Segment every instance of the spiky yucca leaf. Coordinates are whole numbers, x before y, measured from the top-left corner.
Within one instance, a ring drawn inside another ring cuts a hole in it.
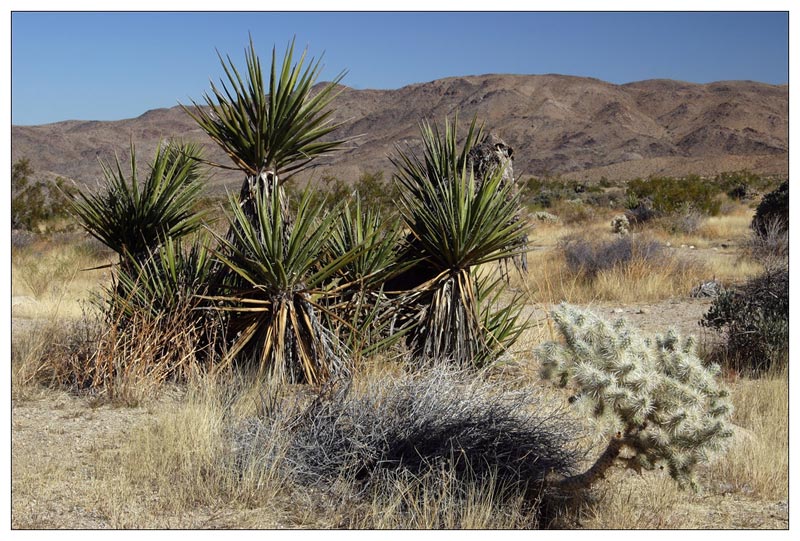
[[[506,353],[528,327],[529,319],[521,320],[521,315],[524,304],[521,295],[516,295],[505,305],[501,305],[501,297],[505,290],[505,283],[501,277],[493,277],[488,272],[478,277],[477,290],[477,301],[480,309],[481,325],[485,332],[490,348],[476,360],[476,364],[480,366],[492,360],[488,353]]]
[[[117,286],[111,290],[112,304],[122,307],[125,314],[129,316],[138,311],[146,312],[154,316],[176,310],[180,307],[198,307],[201,295],[206,295],[212,280],[214,260],[209,249],[207,235],[200,235],[187,246],[182,246],[179,241],[170,238],[143,263],[133,262],[130,268],[121,268],[116,275]]]
[[[400,206],[401,214],[427,260],[440,270],[453,269],[464,269],[510,257],[518,253],[521,241],[526,235],[524,223],[513,220],[519,207],[519,199],[511,195],[509,186],[501,187],[502,171],[498,170],[478,186],[474,176],[465,166],[458,176],[442,182],[426,177],[411,179],[401,178]]]
[[[332,280],[342,268],[358,256],[358,251],[350,251],[323,263],[320,258],[331,235],[336,215],[322,213],[321,206],[310,206],[310,191],[304,194],[292,224],[286,223],[281,208],[280,188],[274,184],[271,189],[254,193],[256,219],[252,222],[235,198],[230,197],[232,238],[218,237],[221,247],[217,254],[218,258],[237,278],[225,285],[219,293],[209,298],[219,303],[220,309],[230,312],[229,334],[235,338],[228,355],[229,361],[238,355],[252,360],[260,371],[286,381],[318,383],[334,375],[346,374],[350,368],[346,352],[338,338],[326,324],[326,317],[336,317],[326,304],[344,285]]]
[[[250,177],[256,177],[268,171],[286,181],[290,175],[304,169],[314,158],[338,148],[343,141],[321,140],[340,125],[331,121],[332,110],[325,110],[337,93],[336,88],[344,73],[312,94],[312,90],[321,69],[320,61],[311,60],[309,66],[303,67],[307,52],[293,65],[294,40],[289,44],[279,69],[274,47],[268,85],[266,87],[260,61],[251,38],[249,50],[245,53],[247,70],[243,78],[230,58],[219,57],[228,81],[221,81],[221,88],[212,83],[212,95],[204,94],[207,109],[192,101],[193,108],[181,106],[228,155],[236,166]]]
[[[337,333],[348,345],[354,357],[373,353],[399,339],[403,335],[392,331],[396,309],[396,303],[386,295],[383,289],[387,278],[404,266],[397,260],[397,246],[400,236],[400,228],[397,219],[387,224],[379,210],[362,206],[361,194],[357,194],[342,207],[328,243],[327,258],[334,260],[350,252],[356,251],[358,255],[340,269],[337,279],[341,284],[350,284],[340,290],[333,300],[339,321],[331,321],[331,326],[339,328]]]
[[[479,284],[474,270],[480,265],[511,257],[520,251],[527,234],[523,222],[515,219],[519,210],[518,197],[511,192],[511,186],[502,184],[503,170],[494,170],[481,182],[477,182],[467,160],[469,150],[477,139],[474,119],[462,148],[456,142],[457,125],[446,123],[444,135],[428,125],[423,125],[424,159],[403,154],[395,163],[399,170],[395,177],[400,187],[399,204],[402,218],[410,232],[403,258],[418,262],[407,272],[427,278],[417,285],[416,305],[410,308],[415,314],[410,317],[416,329],[413,333],[412,346],[418,354],[430,359],[448,359],[469,363],[484,362],[499,343],[483,323],[493,321],[508,339],[514,338],[512,318],[500,315],[499,319],[487,313],[481,316]]]
[[[420,125],[422,140],[422,159],[417,154],[398,149],[398,158],[389,158],[396,169],[395,177],[416,197],[423,198],[430,194],[426,191],[418,189],[419,179],[428,179],[432,182],[442,184],[461,176],[467,167],[469,151],[480,141],[483,133],[483,127],[477,125],[477,118],[473,118],[463,142],[459,145],[457,139],[458,119],[456,115],[452,125],[446,117],[444,133],[441,133],[437,125],[424,121]]]
[[[357,248],[360,248],[358,256],[340,269],[344,281],[356,284],[362,284],[367,289],[376,289],[384,282],[386,277],[398,265],[396,247],[400,237],[400,227],[397,221],[386,223],[378,209],[366,207],[362,204],[360,195],[356,194],[353,200],[348,202],[342,207],[328,243],[328,254],[334,259]]]
[[[93,236],[118,253],[123,264],[132,259],[141,265],[159,245],[168,238],[178,238],[198,230],[202,225],[203,215],[194,211],[203,186],[202,177],[198,168],[198,160],[201,156],[199,145],[168,143],[159,146],[145,181],[140,182],[136,159],[135,148],[131,144],[130,173],[125,173],[118,158],[115,169],[101,162],[103,174],[107,183],[105,190],[95,193],[79,192],[73,197],[71,207],[83,227]]]

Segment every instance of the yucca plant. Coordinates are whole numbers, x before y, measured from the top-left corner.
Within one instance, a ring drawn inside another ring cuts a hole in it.
[[[230,313],[228,332],[234,339],[227,356],[228,362],[237,358],[254,363],[260,374],[268,374],[280,381],[318,383],[336,375],[346,375],[349,370],[349,361],[346,349],[326,322],[327,317],[336,317],[328,302],[348,284],[337,284],[334,278],[340,270],[357,256],[357,252],[350,251],[324,262],[320,260],[335,225],[336,214],[323,214],[320,207],[310,205],[310,192],[306,191],[299,204],[296,216],[290,224],[285,221],[276,184],[278,179],[272,178],[273,188],[266,190],[254,189],[254,221],[232,196],[230,200],[231,238],[218,237],[220,247],[216,256],[233,275],[208,299],[217,303],[219,309]]]
[[[340,268],[336,276],[338,283],[348,285],[341,289],[334,300],[338,316],[331,324],[338,327],[339,333],[355,356],[372,353],[400,338],[403,333],[393,332],[392,326],[396,310],[396,302],[384,293],[384,284],[389,277],[403,268],[403,264],[397,259],[397,249],[401,230],[397,219],[387,223],[378,208],[371,208],[363,206],[360,194],[356,193],[353,199],[342,206],[328,243],[327,256],[332,261],[355,251],[355,256]]]
[[[207,295],[212,280],[215,261],[208,247],[208,235],[199,235],[190,243],[183,247],[179,241],[169,238],[143,263],[133,262],[130,269],[120,269],[117,274],[118,288],[110,293],[115,297],[114,303],[122,307],[124,312],[130,315],[134,312],[142,311],[155,316],[173,311],[181,307],[188,306],[192,307],[200,305],[200,296]]]
[[[479,266],[512,257],[521,250],[526,234],[524,223],[514,219],[519,210],[518,197],[511,192],[511,186],[502,184],[503,171],[497,168],[478,183],[466,158],[479,133],[474,120],[461,147],[456,143],[457,121],[452,124],[446,121],[444,133],[426,123],[422,125],[424,159],[402,153],[394,162],[398,169],[395,177],[400,187],[400,211],[410,235],[403,256],[415,263],[405,274],[416,276],[417,284],[403,279],[391,281],[406,287],[413,284],[416,297],[410,307],[413,329],[410,342],[415,353],[425,359],[438,360],[446,359],[469,364],[485,362],[499,343],[484,324],[488,318],[481,316],[479,282],[476,271]]]
[[[265,83],[260,61],[251,38],[249,49],[246,53],[247,70],[243,78],[230,58],[219,57],[228,81],[220,81],[220,88],[212,83],[212,95],[204,94],[207,109],[192,101],[193,108],[182,106],[187,113],[226,153],[234,163],[234,167],[212,164],[216,166],[242,170],[246,176],[240,194],[240,202],[251,221],[256,216],[254,195],[257,190],[270,190],[274,186],[279,187],[295,174],[310,166],[313,159],[339,148],[343,141],[323,139],[340,125],[331,121],[332,110],[326,108],[337,93],[337,85],[345,73],[339,75],[331,82],[318,89],[313,88],[321,69],[320,61],[311,60],[309,66],[303,67],[306,57],[305,51],[297,63],[293,64],[294,40],[288,46],[279,70],[274,47],[272,54],[272,64],[267,87]],[[286,201],[281,201],[285,219],[289,219]]]
[[[72,196],[71,209],[85,229],[93,236],[119,254],[121,266],[131,273],[136,265],[142,266],[155,250],[169,238],[177,239],[200,229],[203,223],[203,214],[196,211],[196,205],[204,184],[199,162],[201,155],[199,147],[191,143],[182,144],[169,142],[159,146],[146,178],[140,182],[136,159],[135,147],[131,144],[130,173],[124,172],[120,160],[116,159],[115,168],[101,162],[102,170],[107,184],[106,189],[95,193],[80,192]]]

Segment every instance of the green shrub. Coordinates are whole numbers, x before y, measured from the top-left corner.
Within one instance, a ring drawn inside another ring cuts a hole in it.
[[[788,179],[773,191],[765,195],[757,207],[755,215],[751,224],[751,227],[757,234],[766,235],[771,223],[778,224],[782,230],[788,230],[789,226],[789,186]]]
[[[67,184],[63,178],[59,177],[54,181],[46,180],[33,180],[34,170],[27,158],[23,158],[12,164],[11,183],[11,229],[37,230],[48,222],[58,219],[67,218],[69,214],[69,198],[77,191],[74,187]]]
[[[788,265],[768,269],[761,275],[750,280],[742,286],[729,289],[718,297],[700,323],[705,327],[712,328],[723,334],[725,342],[717,355],[732,368],[742,372],[758,374],[774,369],[780,369],[788,362],[789,342],[789,274]]]
[[[667,215],[690,206],[708,215],[714,216],[719,213],[721,203],[717,197],[721,190],[712,182],[706,181],[694,174],[683,178],[661,177],[655,177],[647,179],[634,179],[628,183],[627,193],[630,198],[641,199],[647,198],[652,202],[653,210],[660,215]]]
[[[719,186],[720,190],[727,194],[731,199],[740,200],[744,200],[749,199],[759,192],[770,189],[775,185],[773,180],[748,171],[739,171],[735,172],[725,172],[716,176],[714,182]]]

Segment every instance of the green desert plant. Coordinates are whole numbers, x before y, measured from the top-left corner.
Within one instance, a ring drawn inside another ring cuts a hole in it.
[[[177,239],[201,228],[204,216],[194,209],[204,185],[199,167],[200,147],[194,144],[167,143],[159,146],[146,178],[140,182],[136,159],[135,148],[131,144],[130,173],[125,174],[118,158],[115,168],[101,162],[103,174],[107,184],[104,190],[93,193],[79,192],[73,196],[71,208],[87,231],[104,244],[119,254],[121,266],[131,272],[133,262],[142,266],[153,252],[169,238]]]
[[[400,237],[400,228],[397,220],[386,222],[380,210],[363,204],[360,193],[356,192],[353,199],[340,207],[337,219],[328,242],[327,257],[333,261],[350,253],[357,254],[339,269],[336,279],[338,283],[346,284],[331,301],[336,307],[337,318],[331,318],[330,324],[339,328],[338,333],[345,341],[354,355],[369,354],[401,337],[401,333],[392,332],[391,326],[394,318],[396,301],[384,293],[384,284],[389,277],[404,267],[397,258],[396,250]]]
[[[672,331],[652,339],[643,337],[623,320],[610,324],[591,313],[563,304],[551,314],[564,343],[548,342],[535,349],[542,364],[542,376],[576,393],[570,401],[598,424],[609,436],[608,446],[588,470],[578,475],[554,479],[554,485],[568,490],[587,488],[617,462],[638,471],[665,464],[671,476],[682,486],[697,486],[692,470],[712,452],[721,450],[733,431],[729,422],[732,410],[728,391],[718,382],[719,365],[705,366],[695,353],[695,344],[692,338],[683,340]]]
[[[789,226],[789,188],[788,179],[777,188],[771,192],[765,195],[759,204],[752,222],[751,227],[757,234],[766,235],[771,224],[780,224],[784,230],[788,230]]]
[[[278,179],[272,178],[272,189],[254,192],[255,213],[253,221],[231,195],[230,238],[218,237],[220,247],[216,256],[232,274],[208,299],[217,302],[220,309],[231,314],[227,333],[235,338],[228,354],[229,361],[240,354],[254,363],[260,373],[268,373],[281,381],[319,383],[334,375],[345,375],[349,370],[348,356],[339,339],[325,323],[325,316],[337,317],[325,304],[346,284],[336,284],[333,279],[342,268],[357,257],[358,251],[349,251],[322,263],[321,258],[335,226],[336,214],[322,214],[319,207],[310,206],[310,191],[305,192],[292,223],[286,223],[281,206],[281,198],[276,185]]]
[[[60,176],[53,181],[47,179],[41,180],[34,180],[34,170],[28,158],[21,158],[12,164],[11,179],[11,223],[12,229],[21,229],[29,231],[35,231],[48,221],[68,216],[69,199],[75,192],[75,188],[64,181]]]
[[[638,200],[649,199],[652,203],[653,210],[660,215],[668,215],[690,206],[703,214],[715,216],[719,213],[721,203],[716,197],[721,191],[719,187],[709,182],[704,182],[697,174],[681,178],[665,177],[654,177],[646,179],[634,179],[629,182],[626,192],[632,203]]]
[[[424,360],[447,360],[469,364],[481,364],[489,360],[493,351],[511,344],[499,340],[482,324],[479,283],[476,273],[478,266],[512,257],[522,251],[527,237],[526,225],[518,219],[519,201],[510,184],[503,184],[503,170],[495,169],[478,183],[468,162],[468,154],[479,133],[473,120],[462,146],[456,141],[457,123],[445,122],[444,133],[426,123],[422,124],[424,158],[402,153],[394,162],[398,170],[396,178],[400,188],[399,204],[401,215],[410,233],[401,260],[413,263],[410,268],[389,282],[389,289],[414,290],[417,294],[408,306],[413,327],[408,339],[416,354]]]
[[[240,195],[240,201],[251,218],[256,215],[253,199],[256,189],[269,190],[274,185],[279,187],[293,175],[309,166],[313,159],[339,148],[343,142],[325,137],[340,126],[331,121],[332,110],[326,108],[337,94],[336,90],[343,73],[321,88],[313,89],[321,68],[320,61],[311,61],[309,66],[303,67],[306,56],[305,51],[297,63],[293,64],[294,41],[288,46],[279,69],[274,47],[268,87],[265,83],[260,61],[251,38],[246,57],[247,70],[244,79],[229,57],[220,59],[228,81],[221,81],[221,88],[212,83],[212,95],[204,95],[207,109],[192,101],[194,108],[183,106],[188,115],[226,152],[237,168],[247,174]],[[284,218],[288,219],[288,205],[284,201]],[[269,180],[274,177],[279,180],[276,184]]]
[[[117,274],[118,287],[108,293],[115,298],[112,302],[122,307],[127,316],[137,311],[147,312],[154,316],[172,311],[183,306],[200,306],[201,295],[207,295],[212,281],[215,261],[208,247],[208,235],[198,235],[191,244],[184,246],[179,242],[169,237],[144,263],[133,262],[131,270],[121,268]]]
[[[718,296],[701,322],[703,326],[714,329],[723,334],[724,342],[718,354],[730,367],[740,371],[761,374],[772,369],[782,369],[788,361],[789,345],[789,274],[788,265],[767,268],[762,274],[737,287],[730,288]]]

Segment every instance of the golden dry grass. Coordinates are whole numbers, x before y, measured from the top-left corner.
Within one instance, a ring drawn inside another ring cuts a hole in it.
[[[97,248],[96,244],[83,235],[78,233],[50,238],[42,238],[25,247],[12,249],[11,287],[13,317],[30,319],[53,318],[78,319],[82,317],[85,304],[110,281],[110,269],[83,270],[106,265],[116,260],[115,256]]]
[[[635,257],[626,264],[600,271],[595,277],[590,279],[569,270],[562,254],[556,249],[529,253],[529,271],[522,283],[516,282],[512,286],[525,291],[528,302],[552,304],[562,302],[585,304],[600,301],[614,301],[622,303],[634,303],[651,302],[688,296],[694,286],[713,275],[698,259],[685,256],[670,256],[658,262]]]
[[[716,461],[711,471],[713,478],[728,485],[731,490],[767,500],[788,499],[789,443],[788,420],[789,410],[789,386],[788,373],[774,374],[760,379],[743,379],[736,381],[733,387],[734,416],[733,421],[738,427],[734,445],[722,460]]]

